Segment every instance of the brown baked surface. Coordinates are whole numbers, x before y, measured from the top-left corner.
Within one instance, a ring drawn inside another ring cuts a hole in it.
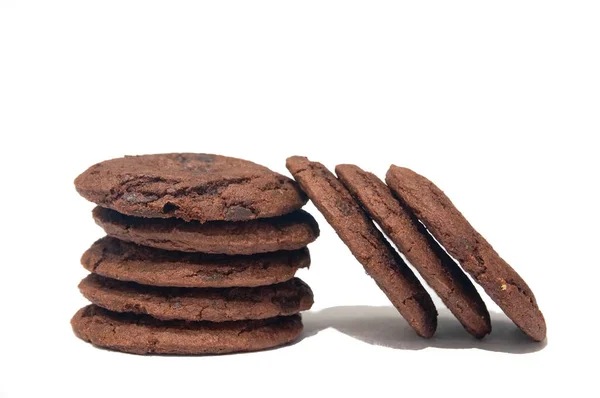
[[[247,288],[171,288],[142,285],[130,282],[123,282],[90,273],[79,285],[80,292],[95,305],[116,312],[129,312],[149,315],[156,319],[167,320],[211,321],[216,322],[251,319],[262,319],[285,315],[291,315],[311,308],[313,301],[313,292],[304,282],[297,278],[275,285]]]
[[[374,174],[366,172],[354,165],[337,165],[336,170],[339,179],[359,202],[368,214],[382,229],[429,285],[438,295],[467,331],[479,339],[491,332],[490,316],[484,302],[469,279],[454,261],[435,241],[409,211],[402,207],[385,184]]]
[[[402,201],[425,225],[432,234],[441,244],[484,289],[514,323],[525,333],[536,341],[542,341],[546,336],[546,324],[533,293],[526,283],[512,267],[502,259],[489,243],[477,232],[443,192],[429,180],[409,169],[391,165],[386,177],[387,184]]]
[[[283,345],[291,342],[299,336],[302,330],[301,315],[296,315],[259,320],[214,323],[208,322],[162,321],[143,315],[111,312],[94,305],[89,305],[79,310],[71,320],[72,328],[77,337],[96,346],[107,348],[113,350],[137,354],[171,354],[184,355],[217,354],[261,350]]]
[[[105,161],[92,166],[76,178],[75,187],[83,197],[103,207],[110,208],[127,215],[154,218],[169,218],[173,217],[204,222],[215,220],[240,221],[284,215],[300,208],[306,203],[306,198],[292,180],[258,164],[245,160],[212,154],[172,153],[124,157]]]
[[[196,221],[187,222],[178,218],[162,219],[127,216],[110,209],[96,207],[93,211],[93,216],[97,224],[103,228],[107,234],[116,238],[146,246],[169,250],[188,252],[199,252],[211,254],[244,255],[271,252],[282,250],[298,250],[312,242],[319,236],[319,228],[313,217],[302,210],[283,216],[266,219],[259,219],[243,222],[216,221],[204,223]]]
[[[308,248],[291,251],[281,251],[270,253],[242,256],[212,255],[200,253],[191,253],[171,251],[147,247],[109,237],[104,237],[93,244],[82,256],[81,263],[89,271],[108,278],[156,286],[217,288],[224,287],[249,287],[269,285],[284,282],[293,278],[298,269],[307,267],[311,264]]]
[[[310,161],[304,157],[295,156],[287,159],[287,168],[311,200],[369,274],[384,292],[401,314],[420,336],[431,337],[435,332],[437,325],[437,312],[431,298],[413,273],[374,225],[348,191],[329,170],[319,163]]]

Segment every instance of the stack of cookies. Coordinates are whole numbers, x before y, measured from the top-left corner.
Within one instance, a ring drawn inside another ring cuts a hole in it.
[[[164,154],[126,157],[107,161],[92,166],[75,180],[76,189],[82,196],[98,205],[93,211],[93,218],[109,235],[96,242],[83,254],[82,263],[91,273],[79,285],[82,294],[93,303],[77,312],[71,321],[75,335],[97,346],[139,354],[215,354],[259,350],[287,344],[298,337],[302,329],[300,313],[313,305],[313,294],[309,287],[295,276],[296,270],[310,266],[310,256],[306,246],[319,236],[317,221],[300,208],[308,201],[295,182],[262,166],[244,160],[210,154]]]

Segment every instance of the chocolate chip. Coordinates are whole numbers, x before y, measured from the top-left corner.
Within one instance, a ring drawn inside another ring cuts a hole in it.
[[[137,193],[133,192],[135,193],[127,193],[124,195],[124,199],[128,202],[133,203],[147,203],[155,201],[159,198],[157,195],[153,194],[147,194]]]
[[[239,205],[235,205],[228,208],[225,213],[225,220],[230,221],[245,221],[249,220],[253,218],[254,214],[251,209]]]
[[[166,214],[171,213],[179,209],[179,206],[176,205],[170,202],[167,202],[163,207],[162,211]]]

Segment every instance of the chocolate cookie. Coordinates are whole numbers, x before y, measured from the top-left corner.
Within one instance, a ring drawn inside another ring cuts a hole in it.
[[[96,207],[93,211],[94,219],[109,235],[125,241],[133,242],[141,245],[170,250],[189,252],[200,252],[212,254],[243,255],[288,250],[297,250],[314,241],[319,235],[318,225],[311,215],[301,210],[287,215],[268,219],[260,219],[244,222],[212,221],[203,224],[197,221],[186,222],[178,218],[164,219],[155,219],[127,216],[110,209]]]
[[[262,320],[223,322],[219,323],[207,322],[160,321],[148,316],[125,313],[116,313],[91,305],[79,310],[71,320],[74,333],[81,339],[97,346],[119,351],[137,354],[175,354],[182,355],[215,354],[262,350],[290,343],[298,337],[302,330],[302,324],[300,315],[273,318]]]
[[[227,288],[211,289],[189,288],[170,288],[141,285],[130,282],[123,282],[93,274],[89,274],[78,286],[82,294],[95,305],[116,312],[129,312],[149,315],[159,320],[172,320],[207,321],[218,322],[251,319],[262,319],[285,315],[290,315],[309,309],[313,303],[313,295],[311,289],[298,278],[280,284],[250,288]]]
[[[400,251],[417,270],[469,333],[478,338],[482,338],[491,331],[490,316],[482,299],[469,279],[454,261],[435,241],[418,221],[395,199],[387,186],[374,174],[366,172],[354,165],[337,165],[336,170],[338,177],[362,206],[373,220],[378,223]]]
[[[246,256],[211,255],[199,253],[188,253],[164,250],[147,247],[109,237],[104,237],[93,244],[82,256],[81,263],[88,270],[93,273],[118,280],[129,281],[147,285],[181,287],[250,287],[276,284],[292,279],[298,269],[308,267],[310,263],[310,256],[307,248],[294,251],[284,251]]]
[[[242,221],[284,215],[300,208],[306,203],[306,198],[293,181],[260,165],[245,160],[210,154],[175,153],[124,157],[101,162],[91,167],[75,179],[76,190],[85,198],[103,207],[110,208],[127,215],[152,218],[181,218],[188,221],[197,220],[202,222],[215,220]]]
[[[306,158],[295,156],[287,159],[287,168],[336,232],[402,315],[421,337],[430,337],[434,334],[437,324],[437,312],[431,298],[416,277],[366,215],[343,185],[321,163],[311,162]]]
[[[536,341],[543,341],[546,335],[546,327],[544,318],[538,307],[532,291],[514,269],[502,259],[488,242],[476,231],[442,191],[429,180],[411,170],[391,165],[386,177],[387,183],[392,190],[425,225],[433,235],[462,266],[484,289],[514,323],[525,333]]]

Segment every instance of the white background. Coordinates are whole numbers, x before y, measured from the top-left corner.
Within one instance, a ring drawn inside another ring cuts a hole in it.
[[[419,1],[413,2],[383,1],[36,1],[0,0],[1,268],[0,397],[85,396],[290,396],[317,397],[330,393],[339,396],[542,396],[554,393],[587,396],[597,395],[597,321],[595,293],[598,289],[598,145],[594,142],[600,132],[600,8],[597,1]],[[68,320],[84,302],[75,286],[85,273],[79,262],[80,254],[103,233],[91,220],[92,205],[77,195],[71,181],[93,163],[122,155],[179,151],[216,153],[251,159],[285,174],[285,157],[303,154],[332,168],[339,163],[355,163],[382,176],[391,163],[411,167],[436,182],[498,251],[529,282],[548,321],[548,342],[536,345],[523,337],[492,303],[494,333],[482,342],[474,341],[441,307],[438,335],[429,341],[417,338],[311,204],[307,207],[321,224],[322,237],[311,246],[314,265],[300,276],[312,286],[317,300],[312,312],[305,314],[306,337],[295,345],[267,352],[215,357],[141,357],[99,350],[74,338]]]

